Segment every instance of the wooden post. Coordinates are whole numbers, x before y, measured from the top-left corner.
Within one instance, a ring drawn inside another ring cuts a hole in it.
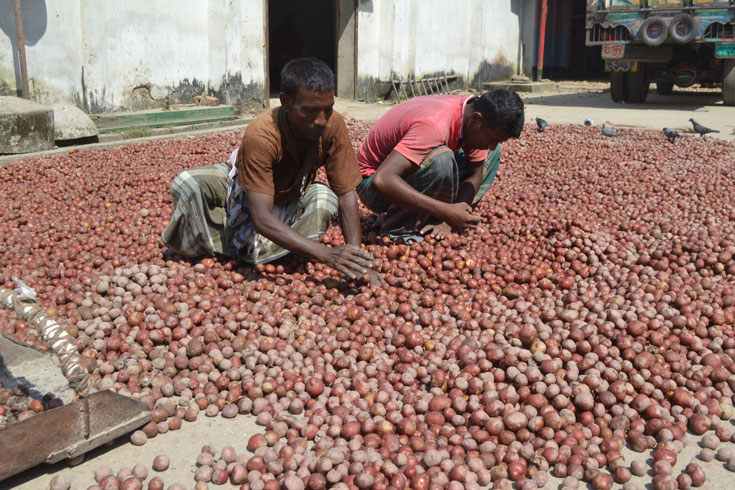
[[[20,0],[15,0],[15,14],[17,37],[19,61],[21,75],[22,93],[22,97],[26,99],[30,99],[29,83],[28,80],[26,58],[24,40],[21,5],[20,4]]]

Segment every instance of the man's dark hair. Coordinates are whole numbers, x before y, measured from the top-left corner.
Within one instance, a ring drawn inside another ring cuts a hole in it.
[[[519,137],[524,125],[524,106],[523,102],[517,93],[511,90],[501,89],[495,89],[485,93],[473,102],[473,109],[483,114],[483,126],[503,129],[510,137],[517,138]]]
[[[306,90],[319,93],[324,93],[335,89],[335,78],[334,74],[327,64],[317,58],[311,57],[306,58],[299,58],[289,61],[284,67],[281,72],[280,78],[281,82],[281,91],[292,98],[298,91],[299,87],[303,85]]]

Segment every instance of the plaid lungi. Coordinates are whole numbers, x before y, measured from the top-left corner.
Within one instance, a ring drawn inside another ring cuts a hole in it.
[[[400,176],[417,191],[443,202],[454,202],[460,185],[466,178],[468,171],[468,163],[462,150],[455,153],[446,146],[440,146],[430,152],[417,168],[408,171]],[[473,201],[473,207],[477,205],[489,188],[496,176],[499,167],[501,151],[499,144],[494,151],[489,152],[483,164],[483,179]],[[373,212],[380,213],[387,212],[391,204],[379,194],[370,190],[372,176],[363,179],[356,189],[358,195],[365,206]],[[437,174],[450,171],[452,175],[441,176]],[[435,184],[441,179],[440,185]]]
[[[276,216],[293,229],[306,238],[314,240],[323,235],[338,212],[338,199],[335,193],[328,187],[320,183],[312,183],[301,198],[281,208]],[[253,264],[270,262],[291,253],[255,231],[252,227],[253,222],[249,221],[242,226],[252,228],[250,233],[245,235],[243,244],[239,251],[239,257],[241,261]]]
[[[231,231],[227,226],[226,198],[227,192],[227,176],[230,169],[226,162],[208,166],[188,169],[178,174],[174,179],[171,186],[171,192],[174,208],[170,222],[163,231],[161,237],[164,244],[179,255],[190,258],[217,255],[232,255],[230,244]]]
[[[219,164],[186,170],[177,175],[171,185],[171,192],[174,204],[171,220],[161,235],[163,243],[179,255],[190,258],[220,255],[233,257],[237,256],[244,262],[255,264],[269,262],[290,253],[256,232],[250,219],[248,203],[244,193],[240,200],[241,206],[236,217],[237,227],[229,225],[227,200],[228,194],[228,173],[231,169],[227,162]],[[338,198],[327,186],[314,182],[300,198],[285,206],[274,205],[273,214],[306,238],[315,239],[324,234],[338,211]],[[239,232],[240,241],[234,240],[235,232]]]

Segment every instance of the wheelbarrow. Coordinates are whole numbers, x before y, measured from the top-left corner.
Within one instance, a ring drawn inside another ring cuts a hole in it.
[[[47,313],[36,303],[34,291],[15,279],[21,287],[15,290],[0,289],[0,306],[15,310],[16,316],[38,330],[53,354],[17,341],[0,334],[0,381],[6,389],[21,383],[29,388],[33,396],[38,398],[47,393],[53,393],[65,403],[61,406],[45,411],[0,430],[0,481],[42,463],[55,463],[65,459],[78,460],[87,452],[111,441],[147,423],[152,418],[146,404],[110,391],[92,391],[92,380],[72,342],[73,338]]]

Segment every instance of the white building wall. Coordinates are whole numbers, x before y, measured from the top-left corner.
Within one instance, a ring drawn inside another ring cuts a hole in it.
[[[459,75],[461,85],[479,88],[483,81],[506,78],[517,73],[521,46],[526,43],[526,54],[520,61],[522,67],[520,71],[529,74],[534,64],[533,31],[535,24],[535,0],[358,0],[359,7],[358,32],[358,92],[364,94],[387,88],[385,83],[392,75],[402,78],[430,76],[440,74]],[[520,43],[519,36],[524,36]]]
[[[143,90],[150,103],[187,101],[204,90],[228,103],[239,99],[264,98],[265,71],[264,66],[264,0],[45,0],[45,12],[33,12],[39,1],[23,0],[25,30],[43,29],[43,33],[35,44],[25,44],[32,99],[43,103],[70,100],[92,113],[129,109],[134,105],[134,90]],[[3,5],[0,9],[0,18],[12,16],[12,22],[3,21],[0,36],[0,91],[14,93],[19,84],[15,46],[14,12]]]
[[[33,100],[45,103],[68,99],[92,113],[130,109],[142,104],[187,102],[204,90],[226,102],[266,98],[265,17],[268,0],[24,0],[27,63]],[[358,0],[357,97],[381,95],[392,75],[402,78],[443,74],[459,76],[457,87],[480,87],[483,81],[510,77],[518,71],[520,34],[526,46],[521,69],[529,75],[534,63],[535,0]],[[12,2],[4,2],[0,8],[0,93],[15,93],[19,81]]]

